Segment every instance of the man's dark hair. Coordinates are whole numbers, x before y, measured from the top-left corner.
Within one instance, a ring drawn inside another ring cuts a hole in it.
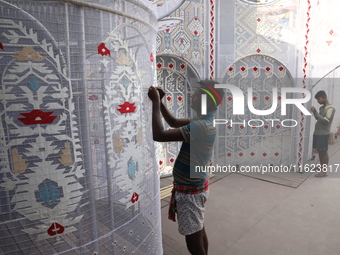
[[[224,90],[220,88],[215,88],[215,84],[219,84],[220,83],[214,80],[213,80],[205,79],[207,80],[202,80],[198,82],[200,85],[199,89],[200,89],[202,94],[207,94],[207,99],[208,111],[215,110],[217,109],[217,106],[221,104],[224,96]]]
[[[315,99],[317,99],[321,97],[326,98],[327,98],[327,96],[325,92],[326,91],[320,90],[322,91],[318,91],[315,95]]]

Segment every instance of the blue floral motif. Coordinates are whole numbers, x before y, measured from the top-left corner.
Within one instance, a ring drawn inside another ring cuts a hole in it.
[[[28,87],[34,91],[37,91],[40,87],[40,86],[38,82],[37,80],[36,82],[36,77],[34,76],[30,76],[30,81],[28,83]]]
[[[136,160],[132,157],[131,157],[128,162],[128,175],[131,180],[134,180],[137,174],[138,170],[138,166]]]
[[[42,183],[37,186],[39,190],[35,191],[35,195],[37,202],[41,202],[42,205],[49,208],[53,209],[60,201],[60,198],[64,197],[63,195],[63,191],[62,187],[59,187],[57,182],[55,182],[49,179],[45,179]]]

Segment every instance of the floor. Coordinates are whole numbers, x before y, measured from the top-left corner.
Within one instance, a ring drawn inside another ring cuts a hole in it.
[[[215,174],[212,179],[212,183],[205,216],[205,226],[209,241],[209,255],[326,255],[339,255],[340,223],[340,166],[335,173],[336,168],[340,162],[340,142],[338,141],[329,148],[330,164],[333,168],[326,178],[315,178],[313,173],[305,174],[305,178],[301,178],[301,174],[296,173],[297,180],[294,185],[287,185],[266,179],[238,174]],[[177,224],[167,219],[169,196],[162,200],[161,206],[164,255],[190,255],[185,245],[184,237],[178,233]],[[171,184],[171,177],[160,180],[163,187]],[[317,163],[317,158],[309,163]]]

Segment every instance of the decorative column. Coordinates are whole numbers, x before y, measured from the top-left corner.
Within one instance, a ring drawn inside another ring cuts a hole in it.
[[[307,86],[306,85],[307,76],[308,56],[309,53],[308,48],[309,41],[310,25],[310,21],[311,5],[311,1],[307,0],[308,8],[306,13],[307,17],[305,27],[306,28],[305,37],[304,53],[303,62],[303,67],[302,72],[303,70],[303,76],[302,83],[304,90]],[[299,134],[298,155],[298,163],[297,161],[299,171],[301,171],[303,162],[304,148],[305,125],[305,117],[304,115],[301,111],[300,114]],[[302,96],[305,97],[305,95]]]
[[[209,10],[210,15],[209,18],[210,18],[209,25],[210,32],[209,33],[209,41],[210,39],[209,46],[209,71],[210,79],[214,79],[215,75],[215,0],[209,0]]]

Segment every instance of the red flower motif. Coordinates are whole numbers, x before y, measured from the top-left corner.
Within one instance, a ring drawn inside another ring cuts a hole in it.
[[[162,66],[161,62],[160,64],[159,62],[157,65],[158,68],[161,68]]]
[[[268,101],[270,98],[269,96],[266,96],[265,99],[266,100]]]
[[[0,43],[0,49],[4,50],[4,47],[2,43]]]
[[[281,100],[281,96],[278,96],[278,100]]]
[[[165,99],[167,99],[167,101],[171,101],[173,99],[169,96]]]
[[[280,129],[280,125],[276,125],[276,128],[279,129]]]
[[[178,101],[182,101],[184,99],[180,96],[178,96],[177,99]]]
[[[257,99],[256,95],[255,97],[254,95],[253,100],[256,101]]]
[[[232,70],[233,72],[233,68],[231,66],[228,70],[231,72]]]
[[[251,152],[250,155],[253,156],[256,154],[253,152]]]
[[[255,72],[259,69],[255,66],[253,69],[254,72],[255,70]]]
[[[98,45],[98,54],[103,55],[101,56],[110,55],[110,51],[107,47],[106,49],[105,43],[102,43]]]
[[[227,153],[227,155],[229,158],[232,154],[231,153]]]
[[[257,127],[256,126],[252,126],[252,129],[256,129]]]
[[[261,154],[265,157],[268,155],[265,153]]]
[[[264,128],[267,129],[270,127],[267,125],[265,125]]]
[[[159,161],[159,165],[162,165],[163,163],[163,161]]]
[[[272,69],[270,67],[266,67],[266,71],[268,72]]]
[[[242,151],[240,154],[239,152],[239,156],[242,157],[243,155]]]
[[[170,158],[169,160],[171,164],[172,163],[174,162],[174,158]]]
[[[54,121],[57,116],[49,116],[53,113],[54,113],[53,111],[49,112],[44,112],[40,110],[33,110],[29,113],[20,113],[21,115],[25,117],[26,118],[18,118],[18,120],[19,120],[26,125],[49,124],[50,124]]]
[[[228,101],[232,101],[233,98],[232,97],[228,97]]]
[[[97,100],[100,98],[96,95],[92,95],[87,98],[90,100]]]
[[[122,114],[127,113],[131,113],[135,111],[136,108],[137,107],[133,105],[136,103],[132,103],[126,102],[123,104],[118,106],[122,108],[118,109],[118,111]]]
[[[240,129],[244,129],[245,128],[242,124],[240,127]]]
[[[279,69],[279,71],[283,71],[285,69],[281,66],[277,69]]]
[[[232,130],[232,126],[229,125],[227,128],[230,130],[231,128]]]
[[[198,20],[197,16],[196,18],[195,16],[194,20]]]
[[[173,63],[171,63],[167,66],[172,69],[174,67]]]
[[[258,17],[257,22],[260,22],[262,20],[259,18]]]
[[[63,226],[56,222],[55,222],[53,223],[52,223],[50,227],[49,227],[47,231],[48,235],[53,236],[58,235],[56,234],[61,234],[63,233],[65,229],[64,226]]]
[[[186,68],[185,67],[185,64],[181,64],[180,67],[182,69]]]
[[[276,151],[275,156],[279,156],[279,153],[277,152]]]
[[[150,53],[150,61],[153,62],[154,62],[154,58],[152,53]]]
[[[164,31],[168,33],[170,30],[171,29],[167,29]]]
[[[331,29],[329,33],[332,35],[334,33],[333,29],[332,31]]]
[[[194,35],[198,35],[198,31],[194,31]]]
[[[243,72],[247,69],[245,67],[241,67],[241,71]]]
[[[135,191],[132,196],[130,201],[133,203],[137,202],[139,198],[139,196]]]
[[[257,52],[260,53],[262,51],[259,49],[257,49]]]

